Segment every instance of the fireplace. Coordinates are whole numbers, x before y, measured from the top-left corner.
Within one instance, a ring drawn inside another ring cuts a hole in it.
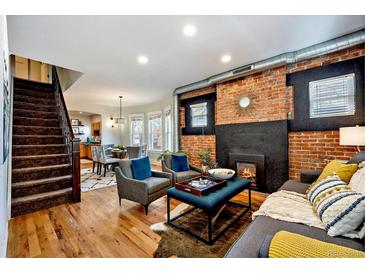
[[[236,171],[236,176],[247,179],[251,181],[251,188],[260,191],[265,191],[265,169],[264,171],[265,165],[265,155],[256,154],[234,153],[229,153],[229,164],[230,168]]]
[[[269,121],[267,122],[247,123],[223,125],[216,125],[216,152],[218,164],[222,167],[229,167],[237,171],[236,162],[254,164],[256,168],[256,180],[257,188],[262,192],[271,193],[277,191],[288,178],[288,126],[287,121]]]

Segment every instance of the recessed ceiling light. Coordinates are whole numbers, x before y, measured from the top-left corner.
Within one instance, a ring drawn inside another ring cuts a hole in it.
[[[221,57],[221,60],[223,63],[227,63],[231,61],[231,56],[229,55],[225,55]]]
[[[137,61],[141,64],[145,64],[149,62],[149,61],[148,57],[144,56],[139,56],[137,59]]]
[[[81,110],[79,113],[82,114]]]
[[[186,25],[183,30],[185,35],[187,36],[191,36],[195,35],[196,31],[196,27],[193,25]]]

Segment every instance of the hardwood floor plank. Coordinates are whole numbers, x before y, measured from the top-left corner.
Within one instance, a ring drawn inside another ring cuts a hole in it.
[[[159,235],[155,234],[150,228],[152,224],[166,221],[166,197],[161,198],[151,204],[149,208],[149,214],[145,215],[143,206],[131,201],[123,200],[121,206],[119,206],[116,186],[114,186],[82,193],[82,203],[66,204],[10,219],[7,257],[50,257],[54,258],[63,257],[104,257],[108,258],[117,257],[129,258],[142,257],[152,257],[160,239]],[[259,205],[265,200],[266,194],[252,192],[252,200],[255,205]],[[247,193],[236,195],[235,200],[247,202]],[[171,210],[180,203],[172,199]],[[235,238],[239,238],[239,233],[236,233]]]

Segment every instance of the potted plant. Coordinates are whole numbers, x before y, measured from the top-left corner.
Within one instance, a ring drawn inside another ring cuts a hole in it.
[[[117,145],[118,149],[123,150],[125,150],[125,146],[123,144],[119,144]]]
[[[207,173],[209,169],[213,167],[213,163],[211,160],[211,150],[208,148],[204,148],[202,149],[201,149],[198,155],[199,158],[201,163],[203,173]]]

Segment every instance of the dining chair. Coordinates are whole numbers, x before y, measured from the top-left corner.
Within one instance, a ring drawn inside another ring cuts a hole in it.
[[[143,144],[142,147],[142,156],[147,156],[147,144]]]
[[[142,146],[128,146],[127,149],[128,158],[131,159],[138,158],[142,156]]]
[[[97,149],[99,157],[100,165],[98,174],[100,175],[102,171],[103,166],[104,168],[104,178],[106,175],[106,171],[107,169],[111,164],[113,171],[115,167],[115,165],[119,164],[120,159],[118,158],[107,157],[103,146],[98,146]]]
[[[113,144],[107,144],[103,145],[103,146],[105,153],[106,157],[110,157],[111,158],[113,157],[111,149],[115,147],[115,145]]]
[[[99,172],[99,168],[100,164],[97,148],[97,146],[91,146],[91,150],[93,165],[92,171],[94,174],[95,164],[97,164],[97,175]]]

